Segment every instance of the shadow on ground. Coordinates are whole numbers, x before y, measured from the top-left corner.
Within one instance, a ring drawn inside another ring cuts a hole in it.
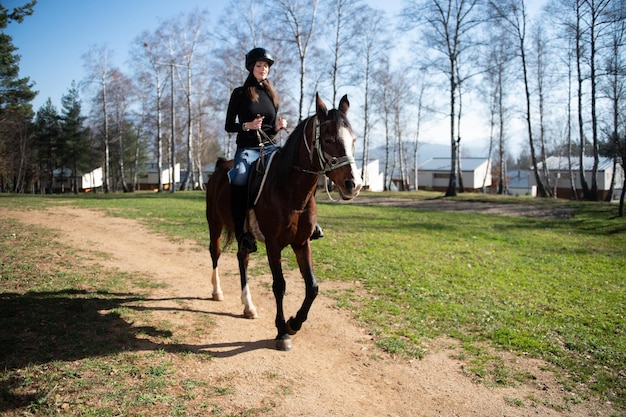
[[[54,292],[0,293],[0,414],[29,404],[37,400],[26,395],[17,398],[15,393],[20,383],[18,375],[24,368],[61,361],[68,362],[84,359],[135,351],[160,350],[167,352],[192,352],[219,357],[229,356],[248,351],[269,347],[270,341],[265,340],[252,343],[238,343],[231,346],[175,344],[171,342],[172,332],[152,326],[135,325],[120,316],[129,309],[139,313],[152,308],[145,303],[159,300],[145,298],[140,295],[127,293],[93,292],[68,289]],[[225,347],[230,348],[227,352],[219,351]],[[189,313],[193,310],[183,309]]]

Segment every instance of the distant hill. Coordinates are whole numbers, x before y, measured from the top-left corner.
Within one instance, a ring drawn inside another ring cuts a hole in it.
[[[439,144],[435,143],[422,142],[419,146],[418,153],[418,162],[421,164],[435,157],[450,157],[450,145]],[[379,146],[371,149],[370,148],[369,159],[371,161],[378,159],[382,169],[385,159],[385,146]],[[470,157],[485,157],[486,152],[482,149],[463,146],[462,151],[463,156]],[[406,143],[405,148],[405,155],[407,159],[407,163],[412,166],[413,164],[413,143]],[[359,166],[362,159],[362,149],[356,149],[356,159]],[[393,158],[392,153],[389,158]]]

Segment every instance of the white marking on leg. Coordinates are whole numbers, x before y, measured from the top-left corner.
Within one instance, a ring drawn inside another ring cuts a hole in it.
[[[213,269],[211,281],[213,286],[212,299],[215,301],[223,301],[224,299],[223,293],[220,286],[220,281],[218,269],[217,267]]]
[[[244,305],[244,318],[254,319],[258,318],[257,310],[252,301],[251,296],[248,285],[246,284],[242,291],[241,298],[242,302]]]

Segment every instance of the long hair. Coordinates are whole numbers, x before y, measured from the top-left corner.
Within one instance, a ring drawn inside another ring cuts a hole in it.
[[[279,98],[271,82],[267,79],[263,80],[259,83],[251,72],[249,74],[244,84],[247,97],[254,102],[258,102],[259,97],[256,89],[259,85],[264,88],[272,100],[275,108],[278,109],[279,107]]]

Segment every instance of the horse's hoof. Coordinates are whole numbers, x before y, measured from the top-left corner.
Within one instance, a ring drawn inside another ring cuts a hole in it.
[[[214,292],[212,295],[213,302],[214,301],[223,301],[224,299],[224,297],[223,292],[219,291],[220,292]]]
[[[289,337],[281,339],[276,339],[276,349],[280,351],[289,351],[293,348],[292,347],[291,341]]]
[[[257,307],[255,307],[248,309],[249,308],[244,309],[244,318],[249,319],[256,319],[258,318],[258,314],[256,308]]]
[[[287,333],[290,335],[294,335],[299,331],[294,329],[293,329],[291,325],[291,320],[292,322],[293,317],[286,322]]]

